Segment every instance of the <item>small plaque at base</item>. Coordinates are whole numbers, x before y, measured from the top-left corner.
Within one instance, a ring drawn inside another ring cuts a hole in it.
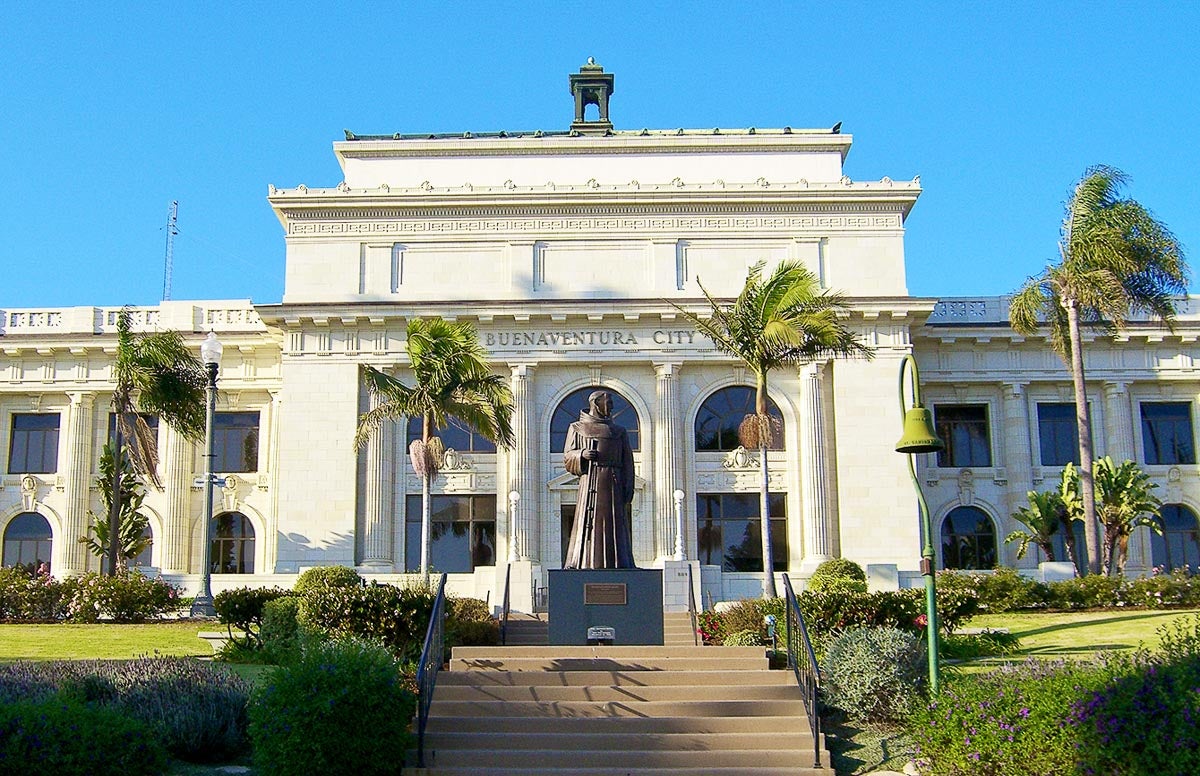
[[[587,630],[587,638],[589,642],[594,641],[607,641],[611,642],[615,640],[615,629],[611,627],[589,627]]]

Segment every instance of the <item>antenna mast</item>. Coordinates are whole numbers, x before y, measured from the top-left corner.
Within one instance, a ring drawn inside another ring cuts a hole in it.
[[[171,290],[173,263],[174,236],[178,233],[177,227],[178,201],[171,201],[168,207],[166,230],[166,239],[164,261],[163,302],[171,299]]]

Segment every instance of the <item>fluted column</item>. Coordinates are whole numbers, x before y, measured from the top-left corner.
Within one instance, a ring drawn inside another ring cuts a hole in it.
[[[667,362],[654,364],[656,375],[656,393],[657,401],[654,436],[655,553],[658,559],[673,558],[676,544],[676,525],[673,492],[681,487],[679,459],[680,449],[683,442],[682,420],[680,416],[678,378],[681,363]],[[688,522],[686,516],[682,522],[686,526]],[[687,546],[685,536],[682,545]]]
[[[540,549],[538,520],[540,500],[540,489],[537,485],[537,413],[532,382],[536,371],[535,363],[510,364],[514,411],[513,423],[515,444],[509,456],[509,490],[518,492],[520,499],[515,504],[516,514],[509,514],[509,546],[510,560],[540,561]]]
[[[165,454],[162,467],[166,506],[161,535],[154,537],[159,565],[165,573],[199,573],[201,568],[191,569],[189,563],[193,533],[192,486],[194,471],[195,449],[193,443],[164,422],[160,427],[160,433],[166,433]]]
[[[824,421],[822,384],[825,364],[814,364],[802,373],[802,427],[803,441],[802,468],[802,501],[804,552],[804,569],[814,568],[821,562],[832,557],[833,549],[830,520],[827,461],[827,438]]]
[[[1102,450],[1117,463],[1127,460],[1134,460],[1134,419],[1127,384],[1122,382],[1105,382],[1103,386],[1105,416],[1104,441],[1103,447],[1098,445],[1097,456]]]
[[[1033,488],[1032,475],[1032,440],[1029,410],[1024,383],[1007,383],[1002,386],[1003,429],[1001,436],[1003,446],[1002,457],[999,464],[1006,473],[1009,486],[1006,490],[1006,509],[1009,514],[1027,505],[1025,493]]]
[[[394,422],[385,422],[368,439],[366,446],[366,464],[364,498],[364,519],[361,563],[365,566],[390,569],[394,566],[391,486],[387,454],[394,444]],[[378,394],[370,393],[370,409],[376,409],[383,400]]]
[[[95,393],[71,393],[67,422],[67,459],[65,463],[65,487],[66,505],[61,555],[62,568],[53,569],[56,575],[82,573],[86,571],[87,549],[77,541],[87,533],[89,518],[90,489],[94,409]]]

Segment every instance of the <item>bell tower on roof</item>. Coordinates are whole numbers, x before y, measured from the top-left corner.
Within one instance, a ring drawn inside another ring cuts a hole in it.
[[[575,106],[575,117],[571,127],[571,131],[590,134],[603,134],[612,130],[613,126],[609,118],[609,99],[614,90],[614,74],[604,72],[603,67],[596,63],[593,57],[589,57],[586,64],[580,67],[579,73],[569,75],[569,83]],[[586,121],[585,112],[587,105],[596,105],[599,112],[598,120]]]

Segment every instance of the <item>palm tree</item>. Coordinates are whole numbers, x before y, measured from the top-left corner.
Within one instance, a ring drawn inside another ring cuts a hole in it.
[[[411,417],[422,418],[422,437],[409,447],[414,470],[422,477],[422,527],[420,571],[427,586],[429,581],[430,525],[431,521],[430,486],[442,463],[440,441],[433,434],[455,418],[473,431],[504,447],[510,447],[515,440],[512,425],[513,396],[505,378],[490,371],[487,353],[479,343],[475,328],[467,322],[448,322],[440,318],[410,320],[407,330],[406,350],[415,381],[411,387],[373,367],[364,367],[364,377],[369,391],[380,396],[383,401],[360,417],[355,443],[361,447],[385,422]]]
[[[1094,476],[1098,498],[1097,515],[1104,529],[1102,567],[1106,573],[1116,572],[1123,575],[1126,562],[1129,537],[1136,528],[1146,526],[1161,535],[1162,528],[1158,519],[1163,502],[1150,492],[1158,487],[1133,461],[1127,460],[1117,466],[1109,456],[1096,460]]]
[[[1050,563],[1055,561],[1053,538],[1062,525],[1062,514],[1065,510],[1061,496],[1053,491],[1040,492],[1031,490],[1026,493],[1029,505],[1014,512],[1011,517],[1025,526],[1027,530],[1017,530],[1010,533],[1005,539],[1005,544],[1020,541],[1017,552],[1017,560],[1024,557],[1030,544],[1036,544]]]
[[[126,450],[122,450],[119,497],[121,502],[120,535],[120,558],[122,562],[135,558],[148,548],[153,541],[146,534],[148,517],[140,511],[146,495],[145,488]],[[95,480],[104,506],[103,514],[89,513],[93,521],[87,534],[77,540],[98,558],[107,558],[111,540],[110,526],[112,503],[113,468],[115,464],[113,442],[104,445],[100,460],[100,476]]]
[[[1010,324],[1015,331],[1029,335],[1048,325],[1051,345],[1067,364],[1073,379],[1080,454],[1080,485],[1089,573],[1100,572],[1100,553],[1093,477],[1093,449],[1082,350],[1082,329],[1086,327],[1110,333],[1125,327],[1130,313],[1145,313],[1170,326],[1175,315],[1174,296],[1185,292],[1188,271],[1181,246],[1169,229],[1135,200],[1121,198],[1120,193],[1128,178],[1118,170],[1103,165],[1087,169],[1066,204],[1059,244],[1059,264],[1048,266],[1040,275],[1029,278],[1010,302]]]
[[[1076,468],[1073,463],[1068,462],[1061,473],[1058,495],[1063,507],[1060,513],[1061,526],[1063,530],[1064,544],[1068,558],[1075,570],[1077,576],[1080,572],[1080,565],[1077,553],[1075,529],[1074,522],[1082,520],[1083,515],[1082,500],[1079,494],[1079,487],[1080,479]]]
[[[114,369],[115,385],[112,403],[116,419],[113,442],[113,460],[122,460],[128,443],[128,454],[135,470],[158,486],[156,439],[141,414],[155,415],[190,441],[200,441],[205,431],[205,391],[207,382],[204,366],[184,342],[180,332],[170,331],[136,334],[132,330],[132,316],[129,308],[123,308],[118,317],[118,338]],[[122,492],[120,480],[122,467],[113,466],[111,490],[117,495],[109,506],[109,529],[108,574],[117,574],[121,553]]]
[[[769,514],[768,452],[774,432],[768,410],[767,377],[772,370],[787,366],[797,366],[824,358],[858,356],[873,358],[874,350],[861,342],[856,334],[845,327],[839,317],[850,308],[842,295],[821,287],[818,277],[798,261],[783,261],[767,278],[763,278],[764,261],[757,263],[750,269],[743,288],[733,304],[718,303],[696,278],[712,311],[710,317],[704,318],[675,304],[670,303],[721,351],[740,360],[754,373],[756,381],[755,414],[746,416],[739,430],[740,439],[746,448],[758,448],[760,469],[760,512],[764,578],[764,598],[776,598]]]

